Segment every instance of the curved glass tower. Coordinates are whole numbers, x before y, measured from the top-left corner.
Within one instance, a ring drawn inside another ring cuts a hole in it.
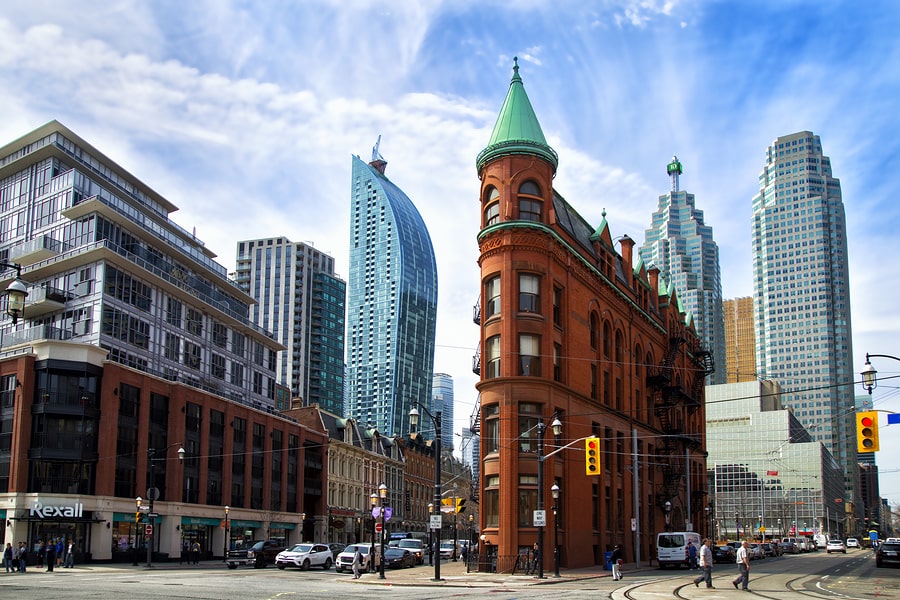
[[[388,435],[408,434],[408,413],[415,402],[431,407],[437,297],[437,272],[433,247],[425,223],[409,197],[383,175],[386,163],[376,154],[368,165],[355,155],[352,160],[350,251],[350,274],[348,284],[348,330],[347,415]]]

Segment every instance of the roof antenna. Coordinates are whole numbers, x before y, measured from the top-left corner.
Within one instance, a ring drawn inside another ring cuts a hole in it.
[[[381,139],[381,133],[379,135],[375,145],[372,150],[372,157],[369,164],[383,175],[384,175],[387,163],[378,151]]]
[[[384,160],[380,154],[378,150],[380,145],[381,138],[381,134],[379,134],[375,145],[372,150],[372,156],[371,161],[374,162],[380,160]]]

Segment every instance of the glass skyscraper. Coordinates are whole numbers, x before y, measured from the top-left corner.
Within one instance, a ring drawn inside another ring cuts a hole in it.
[[[759,193],[753,197],[752,242],[757,373],[760,378],[778,380],[784,391],[783,399],[814,439],[825,444],[843,468],[848,499],[857,501],[858,472],[852,427],[853,388],[854,384],[846,229],[840,182],[832,174],[830,159],[824,155],[819,137],[808,130],[777,138],[767,149],[765,163],[759,178]]]
[[[285,236],[237,242],[236,280],[240,288],[256,300],[250,311],[251,320],[272,334],[288,351],[279,353],[277,368],[280,383],[290,387],[293,396],[301,398],[305,405],[316,403],[326,410],[338,414],[343,413],[344,354],[346,284],[334,274],[334,258],[305,243],[293,243]],[[277,406],[284,410],[290,406]]]
[[[454,389],[452,376],[442,373],[436,373],[433,378],[433,386],[432,393],[433,407],[432,412],[439,410],[442,411],[442,434],[441,439],[442,451],[451,451],[455,448],[454,441],[453,423],[454,421]],[[430,423],[425,424],[430,427]]]
[[[671,180],[671,191],[658,197],[658,209],[653,213],[651,227],[645,231],[645,241],[638,252],[645,265],[657,267],[663,280],[674,287],[686,313],[692,315],[698,336],[705,349],[712,353],[715,370],[707,379],[707,383],[725,383],[727,373],[722,291],[718,247],[713,238],[712,228],[704,223],[703,211],[696,209],[694,195],[679,189],[679,177],[682,173],[682,163],[675,156],[666,168]]]
[[[347,362],[348,406],[345,414],[388,435],[406,435],[409,431],[409,411],[417,402],[427,407],[432,406],[431,391],[432,387],[437,299],[437,269],[432,243],[423,219],[407,195],[384,175],[386,163],[375,151],[369,165],[354,155],[352,162],[350,244],[350,274],[348,283]]]

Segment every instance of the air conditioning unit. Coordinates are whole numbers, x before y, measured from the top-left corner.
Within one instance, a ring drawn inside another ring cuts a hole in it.
[[[91,333],[91,320],[82,320],[74,322],[74,335],[87,335]]]

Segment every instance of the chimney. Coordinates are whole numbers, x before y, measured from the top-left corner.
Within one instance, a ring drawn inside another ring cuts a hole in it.
[[[635,242],[628,235],[623,235],[620,241],[622,255],[624,275],[629,285],[633,285],[633,273],[634,269],[633,260],[633,249]]]

